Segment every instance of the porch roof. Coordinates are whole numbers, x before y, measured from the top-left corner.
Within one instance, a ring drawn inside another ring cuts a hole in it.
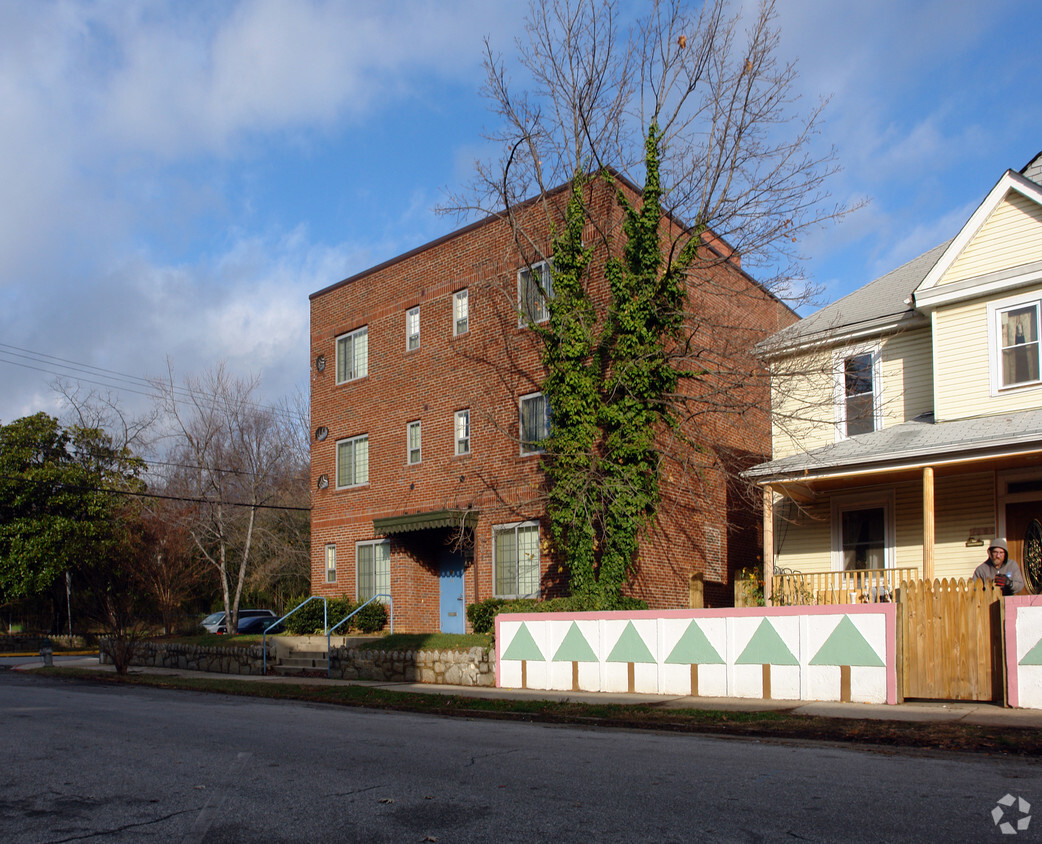
[[[855,436],[816,450],[760,464],[743,473],[745,477],[759,484],[790,481],[807,481],[856,472],[876,472],[1008,456],[1042,450],[1042,409],[936,423],[931,413],[883,430]]]
[[[374,531],[379,534],[388,535],[430,529],[468,527],[474,527],[478,518],[478,512],[474,510],[445,509],[373,519]]]

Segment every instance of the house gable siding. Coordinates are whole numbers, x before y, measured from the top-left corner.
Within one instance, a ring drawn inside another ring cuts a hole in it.
[[[938,281],[939,286],[973,278],[989,273],[1013,268],[1042,259],[1042,205],[1012,190],[995,209],[980,229]]]

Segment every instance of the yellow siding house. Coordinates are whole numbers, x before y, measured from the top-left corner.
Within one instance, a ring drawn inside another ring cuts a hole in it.
[[[1032,592],[1042,592],[1042,153],[1019,172],[1007,171],[954,238],[773,336],[758,348],[772,371],[773,459],[745,473],[764,490],[765,566],[784,582],[842,584],[842,588],[861,588],[864,601],[883,597],[901,577],[968,577],[985,558],[990,537],[1005,536]]]

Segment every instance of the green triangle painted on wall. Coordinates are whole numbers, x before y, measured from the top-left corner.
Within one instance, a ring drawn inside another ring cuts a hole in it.
[[[798,661],[785,644],[769,620],[764,618],[744,650],[737,660],[735,664],[768,665],[799,665]]]
[[[1042,639],[1036,645],[1029,650],[1019,662],[1020,665],[1027,665],[1031,666],[1042,665]]]
[[[545,659],[542,653],[524,622],[523,622],[503,655],[504,660],[524,660],[541,661]]]
[[[597,655],[584,636],[574,620],[552,660],[556,662],[599,662]]]
[[[705,634],[696,622],[692,620],[666,660],[666,664],[724,664],[724,660],[709,641]]]
[[[655,663],[656,661],[652,654],[636,629],[632,621],[629,621],[619,639],[606,660],[613,663]]]
[[[809,663],[812,665],[885,667],[885,663],[867,641],[853,623],[849,615],[844,615],[839,623]]]

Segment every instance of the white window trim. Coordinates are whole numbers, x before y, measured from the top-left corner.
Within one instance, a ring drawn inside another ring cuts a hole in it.
[[[526,456],[545,453],[545,448],[540,445],[526,447],[526,441],[524,437],[522,408],[526,400],[531,400],[537,397],[542,397],[544,402],[544,414],[547,423],[546,428],[547,432],[546,436],[549,436],[551,428],[551,421],[549,417],[549,407],[544,395],[541,391],[520,396],[518,402],[518,422],[519,444],[519,452],[521,456]]]
[[[368,376],[368,365],[369,361],[368,348],[368,326],[366,325],[340,335],[335,338],[334,343],[334,361],[336,384],[338,385],[361,379]],[[339,363],[341,355],[341,342],[354,337],[362,333],[366,334],[366,372],[349,378],[340,379],[340,367]]]
[[[406,312],[406,326],[405,330],[406,338],[406,351],[413,351],[419,349],[421,344],[420,317],[420,306],[409,308]],[[413,315],[415,315],[416,330],[413,332],[410,325]],[[415,345],[413,345],[413,339],[415,339]]]
[[[544,314],[541,318],[532,320],[536,324],[546,322],[549,318],[548,301],[554,298],[550,262],[549,260],[543,260],[521,268],[517,271],[517,286],[518,322],[519,328],[529,324],[529,316],[525,311],[522,283],[523,274],[529,272],[534,276],[538,271],[541,279],[540,286],[546,287],[542,282],[544,270],[546,271],[545,279],[549,281],[549,296],[544,296],[542,310]]]
[[[995,397],[1021,391],[1038,390],[1042,385],[1042,380],[1022,383],[1003,387],[1002,380],[1001,331],[1000,324],[1002,312],[1034,304],[1038,310],[1040,334],[1042,331],[1042,292],[1036,292],[1030,295],[1023,295],[987,303],[989,368],[990,374],[990,396]],[[1040,348],[1040,374],[1042,374],[1042,348]]]
[[[337,583],[337,578],[336,543],[332,543],[325,546],[325,566],[326,572],[325,583]],[[329,565],[332,561],[332,566]]]
[[[846,418],[847,408],[845,382],[845,362],[848,358],[866,354],[872,354],[873,402],[873,419],[874,431],[880,431],[884,428],[883,407],[883,393],[881,355],[881,342],[877,342],[845,348],[835,353],[833,360],[833,402],[835,418],[835,441],[839,442],[849,438],[846,431],[847,420]]]
[[[346,489],[357,488],[368,485],[368,451],[367,453],[366,478],[363,482],[340,485],[339,466],[339,455],[341,445],[354,442],[365,439],[368,445],[369,436],[367,433],[343,439],[337,441],[334,456],[335,463],[334,468],[335,489]]]
[[[462,456],[470,454],[471,448],[471,432],[470,409],[462,409],[455,412],[453,420],[454,452],[454,456]],[[459,424],[462,416],[466,416],[467,422],[467,434],[465,438],[466,450],[460,450],[460,443],[465,440],[459,436]]]
[[[390,556],[390,539],[374,539],[372,540],[359,541],[355,543],[355,595],[358,600],[363,600],[360,591],[360,578],[359,549],[366,546],[370,546],[374,547],[374,565],[375,563],[375,546],[387,546],[388,550],[388,559],[387,586],[386,593],[391,595],[390,570],[391,565]],[[384,591],[377,586],[375,590],[375,594],[380,594]],[[386,603],[386,599],[379,599],[381,603]],[[376,581],[375,573],[374,575],[374,586]]]
[[[460,336],[469,332],[469,288],[454,292],[452,306],[453,336]],[[467,308],[466,317],[459,316],[459,310],[458,305],[460,301],[466,302]],[[462,330],[459,329],[459,324],[461,320],[466,320],[466,324]]]
[[[415,420],[407,423],[407,432],[406,436],[407,444],[407,465],[419,465],[422,461],[422,425],[420,420]],[[413,458],[412,433],[415,428],[417,435],[417,444],[415,449],[417,453],[415,461]]]
[[[842,538],[842,513],[847,511],[881,507],[884,511],[884,567],[890,569],[896,567],[895,491],[891,488],[876,490],[871,490],[845,495],[833,496],[831,500],[831,567],[833,571],[843,571]]]
[[[492,526],[492,541],[493,575],[492,582],[493,596],[497,598],[538,598],[540,594],[540,587],[542,575],[542,551],[541,547],[542,537],[539,520],[528,520],[519,522],[496,525]],[[538,573],[536,591],[530,594],[517,594],[497,593],[496,588],[498,581],[498,565],[496,559],[496,534],[513,530],[515,537],[515,548],[516,546],[516,537],[518,528],[534,527],[537,531],[537,539],[536,548],[539,555],[537,563]]]

